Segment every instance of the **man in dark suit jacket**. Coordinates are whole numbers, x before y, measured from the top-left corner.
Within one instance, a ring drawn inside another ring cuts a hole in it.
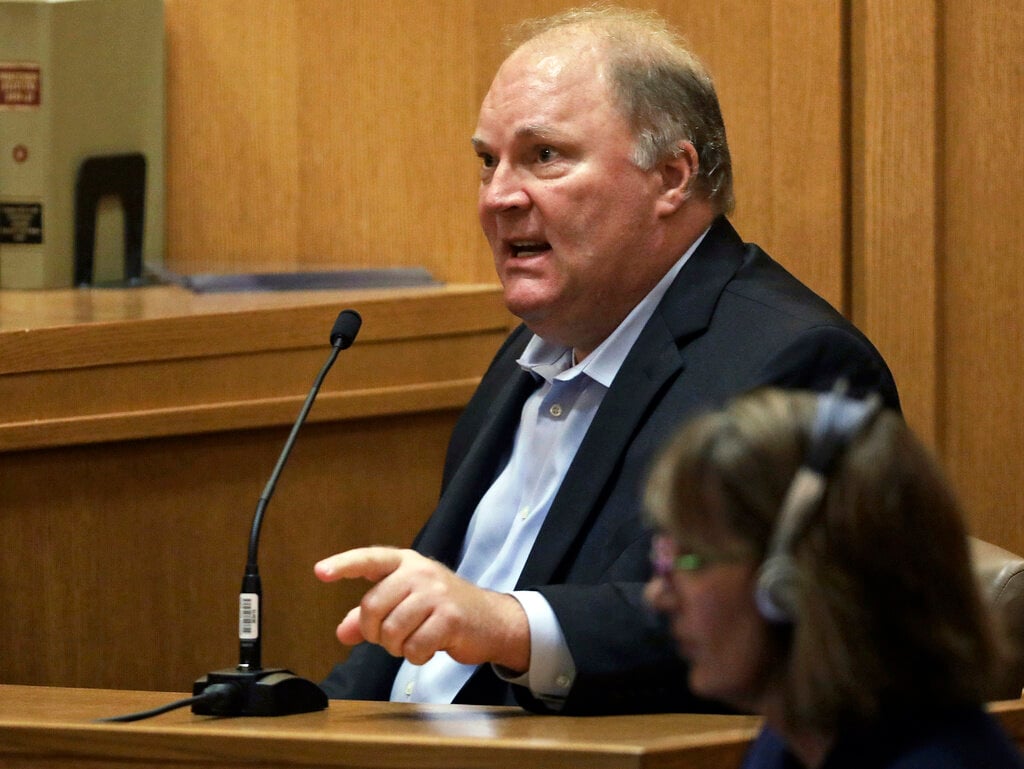
[[[340,641],[359,644],[322,684],[332,698],[401,699],[420,685],[420,667],[438,666],[435,654],[463,667],[449,701],[490,704],[518,702],[531,710],[591,713],[706,709],[686,688],[686,671],[656,617],[643,606],[642,591],[649,574],[650,537],[638,499],[649,460],[676,426],[699,409],[720,404],[731,396],[762,384],[826,390],[842,375],[856,392],[880,391],[890,406],[899,407],[894,382],[880,355],[863,335],[756,246],[744,244],[725,217],[732,205],[731,168],[717,97],[703,68],[656,18],[615,10],[573,11],[540,23],[503,63],[485,99],[473,142],[482,163],[479,210],[509,309],[524,320],[501,348],[452,434],[438,507],[409,550],[363,548],[332,556],[316,565],[322,580],[363,577],[376,583],[337,628]],[[515,501],[507,511],[495,489],[516,489],[547,461],[524,445],[546,415],[537,411],[560,375],[585,384],[594,400],[581,434],[556,450],[568,454],[567,468],[540,503],[542,517],[514,572],[480,585],[460,576],[467,560],[492,558],[478,549],[474,533],[490,520],[518,515]],[[535,633],[544,618],[513,588],[541,598],[557,630],[554,655]],[[614,359],[612,375],[598,385],[577,371]],[[548,682],[536,683],[533,674],[543,667]]]

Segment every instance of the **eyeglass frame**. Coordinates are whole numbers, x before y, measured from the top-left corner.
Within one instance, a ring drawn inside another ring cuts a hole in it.
[[[693,550],[681,553],[678,552],[679,546],[671,536],[663,533],[656,533],[653,538],[650,559],[653,577],[667,579],[677,572],[691,573],[700,571],[714,565],[739,562],[751,559],[749,553],[719,551],[715,552]]]

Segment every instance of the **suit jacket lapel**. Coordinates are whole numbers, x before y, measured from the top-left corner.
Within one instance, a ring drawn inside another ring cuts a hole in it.
[[[685,367],[685,344],[707,327],[720,294],[742,261],[742,241],[725,219],[720,217],[672,284],[624,362],[596,415],[557,494],[518,583],[522,587],[546,583],[552,578],[573,543],[588,526],[588,520],[595,512],[606,485],[611,482],[635,432],[642,426],[652,402],[669,380],[680,374]]]
[[[664,384],[682,367],[674,342],[661,324],[656,324],[656,331],[645,330],[629,358],[643,357],[645,366],[629,368],[623,366],[605,397],[577,453],[553,502],[519,580],[519,587],[541,584],[549,581],[575,540],[587,527],[587,520],[594,512],[605,485],[601,480],[613,478],[617,464],[634,431],[640,423],[651,401]]]
[[[457,563],[463,540],[462,536],[480,499],[494,480],[501,458],[510,451],[525,401],[538,385],[532,375],[516,367],[516,371],[509,378],[501,389],[499,396],[489,405],[488,414],[460,465],[445,490],[434,513],[415,541],[414,546],[419,552],[437,559],[454,569]]]

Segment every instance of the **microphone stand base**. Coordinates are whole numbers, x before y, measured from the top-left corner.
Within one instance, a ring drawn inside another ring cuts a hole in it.
[[[232,716],[276,716],[318,711],[328,707],[328,696],[313,682],[299,677],[282,668],[250,670],[236,667],[212,672],[196,680],[193,686],[193,695],[202,694],[208,686],[215,684],[228,684],[237,689],[237,695],[220,701],[195,703],[192,707],[192,712],[199,715]]]

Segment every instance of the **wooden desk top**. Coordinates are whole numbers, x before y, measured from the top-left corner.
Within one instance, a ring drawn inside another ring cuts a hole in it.
[[[257,763],[262,767],[317,766],[478,769],[657,767],[707,769],[734,766],[760,723],[755,717],[670,714],[581,718],[535,716],[513,708],[332,701],[327,711],[276,718],[219,718],[194,716],[186,707],[145,721],[123,724],[97,723],[93,719],[140,711],[173,702],[184,694],[14,686],[0,686],[0,766],[139,766],[139,762],[166,767],[245,766]]]
[[[403,769],[442,767],[446,769],[603,769],[622,768],[725,769],[737,765],[761,721],[758,717],[685,714],[591,717],[536,716],[514,708],[333,701],[326,711],[275,718],[221,718],[194,716],[186,707],[148,720],[122,724],[98,723],[97,719],[152,709],[187,696],[173,693],[0,685],[0,765],[7,767],[137,767],[143,762],[169,769],[180,767],[293,767],[304,766]],[[1019,746],[1024,742],[1024,700],[991,703],[990,708]]]
[[[380,327],[363,329],[366,337],[385,338],[400,332],[439,333],[466,325],[492,324],[498,315],[508,328],[509,316],[500,309],[500,287],[495,285],[452,284],[412,288],[224,293],[199,294],[178,286],[149,286],[131,289],[0,290],[0,374],[81,365],[106,364],[130,358],[169,358],[181,353],[189,331],[203,330],[187,352],[244,351],[256,344],[284,345],[301,340],[324,342],[337,313],[346,307],[363,308],[384,321]],[[328,318],[326,329],[317,324],[307,328],[298,321]],[[435,324],[428,328],[408,326],[410,321],[422,322],[428,318]],[[272,336],[253,339],[258,331],[267,330]],[[458,312],[470,310],[471,318]],[[401,314],[388,310],[401,307]]]
[[[512,324],[497,285],[451,285],[416,288],[197,294],[173,285],[127,289],[76,289],[45,291],[0,291],[0,451],[38,448],[290,424],[329,348],[329,333],[340,310],[350,306],[360,312],[364,322],[356,345],[345,356],[346,378],[329,381],[311,420],[333,420],[462,407]]]
[[[10,332],[42,329],[96,323],[114,323],[193,316],[223,314],[322,305],[341,307],[364,302],[377,303],[420,297],[440,297],[482,293],[499,294],[501,289],[495,284],[439,284],[427,286],[400,288],[329,289],[319,290],[226,292],[197,293],[176,285],[157,285],[126,289],[100,288],[79,288],[44,290],[0,290],[0,335]]]

